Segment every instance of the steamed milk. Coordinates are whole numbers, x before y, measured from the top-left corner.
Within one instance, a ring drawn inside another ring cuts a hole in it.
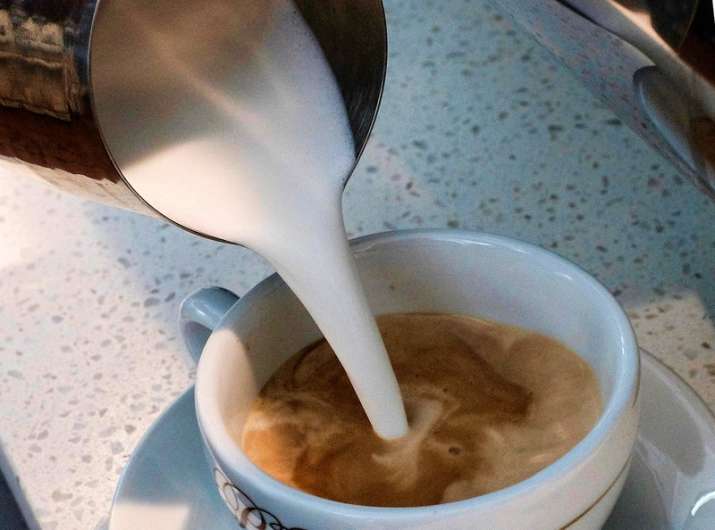
[[[178,12],[171,0],[104,2],[95,27],[92,62],[96,112],[115,159],[132,187],[156,209],[187,228],[250,247],[268,259],[302,301],[337,354],[375,431],[386,439],[406,434],[407,424],[397,382],[360,285],[344,231],[341,210],[341,191],[355,160],[354,145],[342,98],[319,45],[290,0],[237,1],[211,0],[194,4],[190,12]]]
[[[600,387],[591,367],[580,357],[558,341],[525,329],[458,314],[384,314],[377,319],[401,388],[410,423],[410,433],[397,440],[382,440],[373,433],[339,363],[324,340],[308,347],[286,360],[262,389],[244,422],[235,421],[231,434],[254,463],[277,480],[311,494],[351,504],[400,507],[435,505],[479,496],[521,482],[557,460],[581,440],[595,424],[601,410]]]

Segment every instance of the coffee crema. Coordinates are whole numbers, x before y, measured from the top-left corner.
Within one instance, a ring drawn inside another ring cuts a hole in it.
[[[522,481],[557,460],[582,439],[594,425],[601,412],[600,390],[593,370],[580,356],[552,338],[521,328],[461,315],[412,313],[379,316],[377,320],[401,389],[410,424],[409,434],[396,440],[383,440],[374,433],[338,359],[324,339],[300,351],[283,364],[263,388],[253,404],[243,428],[235,427],[232,433],[250,459],[265,472],[285,484],[318,496],[357,505],[403,507],[439,504],[482,495]]]

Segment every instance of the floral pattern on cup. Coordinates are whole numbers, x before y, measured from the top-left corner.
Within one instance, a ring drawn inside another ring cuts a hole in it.
[[[256,506],[249,496],[231,482],[219,468],[214,467],[214,479],[216,483],[223,501],[234,515],[239,524],[240,528],[250,530],[304,530],[306,529],[295,527],[286,527],[272,512]]]

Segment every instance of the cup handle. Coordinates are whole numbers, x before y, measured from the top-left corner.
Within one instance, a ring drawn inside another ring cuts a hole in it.
[[[193,361],[197,362],[210,335],[223,317],[239,298],[232,292],[226,289],[218,287],[211,287],[197,290],[186,298],[181,304],[179,312],[179,327],[185,344]]]

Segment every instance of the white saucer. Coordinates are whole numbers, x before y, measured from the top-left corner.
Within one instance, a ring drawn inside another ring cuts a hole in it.
[[[715,530],[715,419],[693,391],[672,372],[644,351],[642,358],[642,417],[640,431],[631,469],[622,495],[604,530]],[[157,421],[146,434],[136,449],[118,484],[110,516],[109,530],[237,530],[239,526],[226,509],[219,497],[205,460],[194,410],[194,393],[192,388],[182,395]]]

